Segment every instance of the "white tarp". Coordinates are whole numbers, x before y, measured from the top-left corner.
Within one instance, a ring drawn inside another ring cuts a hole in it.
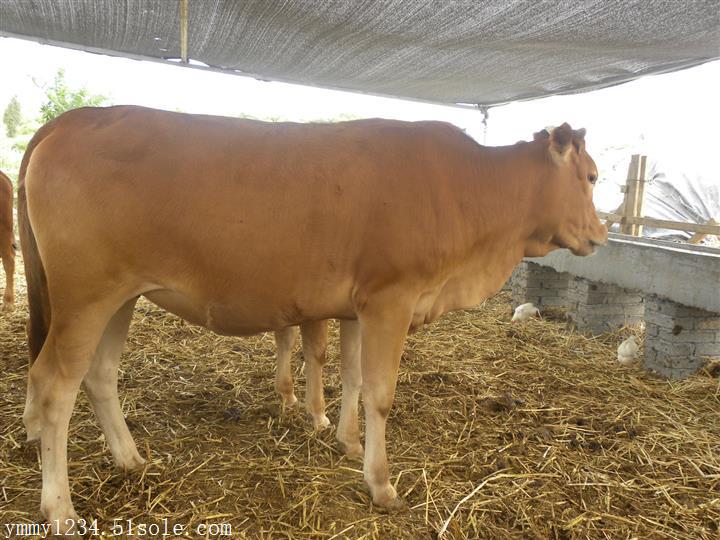
[[[720,223],[720,181],[715,173],[706,169],[702,172],[690,163],[673,161],[671,157],[666,156],[655,160],[649,159],[642,216],[671,221],[705,224],[712,218]],[[612,212],[623,202],[619,187],[625,184],[629,156],[625,155],[614,163],[607,162],[602,164],[609,172],[604,183],[597,186],[595,203],[598,210]],[[688,239],[694,235],[686,232],[643,226],[643,236],[654,238],[671,239]],[[708,243],[718,245],[717,239],[709,238]],[[612,230],[617,231],[619,226],[614,225]]]

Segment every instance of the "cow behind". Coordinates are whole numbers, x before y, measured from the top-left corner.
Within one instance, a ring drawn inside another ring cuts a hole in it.
[[[0,170],[0,256],[4,268],[6,279],[6,283],[3,298],[3,303],[2,307],[3,311],[10,310],[14,307],[14,282],[15,252],[16,248],[13,224],[13,205],[14,195],[12,182],[9,177]]]

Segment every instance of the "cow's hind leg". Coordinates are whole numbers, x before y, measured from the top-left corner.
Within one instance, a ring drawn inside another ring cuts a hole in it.
[[[5,274],[6,277],[2,309],[5,310],[11,310],[14,306],[14,281],[15,259],[15,248],[11,238],[9,242],[3,242],[2,253],[0,253]]]
[[[360,329],[357,321],[343,320],[340,325],[341,372],[342,384],[342,398],[340,416],[336,434],[337,439],[343,452],[350,458],[362,460],[364,450],[360,440],[360,435],[358,421],[358,401],[360,394],[362,382],[361,363]]]
[[[305,363],[306,387],[306,397],[305,404],[307,412],[312,416],[314,429],[323,429],[331,425],[325,413],[325,405],[322,375],[323,366],[326,362],[327,330],[327,320],[322,320],[305,323],[301,325],[302,344]]]
[[[366,422],[365,452],[363,468],[364,478],[370,490],[374,504],[393,510],[404,506],[390,482],[386,450],[386,423],[393,401],[401,355],[411,318],[411,308],[404,309],[401,299],[389,295],[381,302],[369,302],[360,314],[362,391]]]
[[[94,303],[80,307],[76,304],[71,306],[64,302],[57,302],[53,307],[49,332],[38,357],[29,370],[27,397],[23,419],[27,430],[29,440],[40,439],[42,463],[42,477],[41,512],[53,527],[55,533],[68,531],[69,520],[77,518],[70,496],[67,465],[67,443],[69,422],[79,388],[90,366],[100,339],[111,316],[118,308],[118,304]],[[61,309],[56,309],[59,304],[64,304]]]
[[[90,400],[99,423],[103,430],[116,464],[120,469],[129,470],[141,467],[145,460],[140,456],[126,423],[120,404],[117,386],[119,362],[126,339],[137,298],[134,298],[121,307],[108,323],[100,342],[89,370],[83,381],[83,387]]]
[[[275,339],[277,351],[277,359],[275,385],[276,392],[281,396],[283,407],[289,407],[297,404],[297,399],[294,393],[294,386],[291,367],[291,354],[298,335],[298,327],[292,326],[275,332]]]

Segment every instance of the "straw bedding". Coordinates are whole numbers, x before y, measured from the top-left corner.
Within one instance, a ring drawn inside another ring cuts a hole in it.
[[[511,326],[508,296],[501,293],[476,309],[449,315],[408,339],[387,435],[392,477],[410,508],[390,515],[373,508],[362,486],[361,465],[339,454],[332,429],[313,434],[309,419],[299,410],[281,411],[273,390],[274,346],[271,334],[248,338],[224,338],[190,325],[142,300],[137,307],[121,369],[121,400],[131,431],[148,463],[142,472],[118,473],[84,394],[79,395],[70,430],[69,469],[76,511],[85,518],[97,517],[99,527],[107,531],[115,519],[183,524],[230,523],[233,538],[521,538],[526,539],[631,538],[711,539],[720,537],[720,386],[715,367],[680,383],[661,380],[636,367],[622,368],[615,363],[616,347],[629,332],[642,333],[637,327],[591,339],[568,331],[561,321],[546,319]],[[12,314],[0,313],[0,345],[4,373],[0,382],[0,524],[38,520],[41,479],[37,445],[26,443],[22,422],[27,366],[24,330],[26,312],[24,280],[20,275],[17,308]],[[333,325],[326,371],[326,396],[330,420],[337,422],[340,393],[338,366],[337,325]],[[294,362],[299,398],[303,395],[302,359],[296,347]]]

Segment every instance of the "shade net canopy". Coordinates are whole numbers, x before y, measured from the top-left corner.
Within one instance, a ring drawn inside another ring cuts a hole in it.
[[[442,103],[490,105],[551,95],[586,91],[625,82],[648,74],[672,71],[697,65],[720,57],[720,0],[446,0],[423,1],[401,0],[188,0],[188,56],[195,61],[217,69],[268,79]],[[160,60],[180,57],[180,0],[0,0],[0,35],[24,38],[96,52]]]

